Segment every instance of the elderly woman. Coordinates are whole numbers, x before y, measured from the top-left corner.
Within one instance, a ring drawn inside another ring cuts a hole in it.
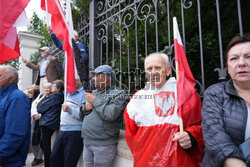
[[[218,83],[209,87],[205,92],[202,111],[202,124],[205,147],[205,153],[202,164],[203,167],[218,167],[222,166],[229,167],[246,167],[247,158],[243,149],[250,149],[249,145],[245,146],[241,150],[240,145],[249,142],[250,138],[250,34],[246,34],[242,36],[237,36],[232,39],[227,47],[226,60],[227,62],[228,72],[231,78],[229,81]]]
[[[34,160],[33,160],[31,165],[34,166],[36,166],[43,162],[42,156],[43,158],[43,153],[40,145],[41,139],[41,130],[39,124],[39,120],[41,116],[42,115],[37,112],[37,107],[39,103],[47,99],[51,93],[52,85],[51,83],[47,83],[44,85],[44,89],[45,93],[40,93],[37,97],[32,103],[31,108],[31,115],[33,119],[32,122],[32,140],[31,144],[32,146],[31,148],[34,155]]]
[[[49,167],[50,165],[51,145],[51,138],[55,130],[59,129],[60,121],[61,107],[64,100],[63,89],[64,91],[63,81],[59,80],[57,80],[53,82],[52,89],[52,94],[45,100],[40,103],[39,104],[37,110],[41,115],[40,119],[39,124],[41,128],[42,136],[42,148],[44,155],[45,167]]]

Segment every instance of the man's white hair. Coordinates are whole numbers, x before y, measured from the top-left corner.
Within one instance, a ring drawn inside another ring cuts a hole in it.
[[[0,68],[2,68],[6,69],[6,78],[8,79],[13,76],[15,78],[14,83],[17,83],[18,81],[18,75],[17,71],[14,67],[7,65],[1,65]]]
[[[79,36],[77,31],[75,30],[73,31],[74,35],[75,36]]]
[[[165,61],[167,68],[170,64],[169,59],[167,55],[164,53],[158,52],[154,52],[156,53],[152,53],[145,58],[144,63],[144,67],[146,70],[146,62],[148,58],[157,56],[161,56]]]

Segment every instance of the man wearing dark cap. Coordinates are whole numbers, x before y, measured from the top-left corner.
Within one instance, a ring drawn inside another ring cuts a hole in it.
[[[116,154],[117,145],[119,138],[119,130],[122,123],[122,118],[123,112],[125,108],[126,103],[125,92],[121,88],[117,87],[111,82],[112,78],[112,68],[107,65],[103,65],[96,68],[94,72],[93,80],[96,90],[93,91],[93,93],[85,93],[86,101],[85,110],[89,111],[92,110],[90,114],[86,115],[83,122],[82,137],[83,137],[84,149],[83,157],[84,161],[84,167],[112,167],[114,158]]]
[[[39,70],[37,79],[36,80],[36,85],[40,85],[40,92],[43,93],[44,93],[44,84],[49,82],[50,83],[58,79],[61,79],[62,69],[62,68],[55,56],[50,55],[50,48],[46,46],[40,48],[41,54],[43,58],[44,59],[37,64],[39,65],[35,65],[29,62],[25,59],[22,59],[22,60],[26,65],[28,67],[34,70]]]

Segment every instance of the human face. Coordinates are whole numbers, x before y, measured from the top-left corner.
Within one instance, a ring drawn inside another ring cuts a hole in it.
[[[228,72],[234,83],[250,83],[250,42],[243,42],[245,43],[241,43],[237,44],[230,49],[228,53],[227,62],[228,68]]]
[[[7,73],[6,68],[1,68],[0,66],[0,89],[4,88],[5,87],[6,87],[12,83],[12,78],[14,77],[10,77],[8,78],[6,77]]]
[[[42,57],[46,57],[45,58],[49,56],[49,51],[43,50],[41,52]]]
[[[52,93],[57,92],[61,91],[59,90],[61,89],[57,88],[56,84],[53,84],[52,87],[51,93],[52,91]]]
[[[93,78],[92,79],[94,83],[95,87],[97,90],[101,90],[105,89],[109,84],[110,86],[110,78],[107,76],[103,74],[95,74]]]
[[[52,90],[51,87],[47,86],[44,87],[45,95],[45,96],[49,96],[50,95]]]
[[[75,35],[74,36],[74,40],[77,41],[79,40],[79,36]]]
[[[165,61],[163,57],[161,56],[154,56],[147,58],[145,65],[146,75],[147,78],[150,83],[158,89],[160,89],[166,82],[166,77],[170,75],[171,71],[171,66],[169,65],[167,66]]]

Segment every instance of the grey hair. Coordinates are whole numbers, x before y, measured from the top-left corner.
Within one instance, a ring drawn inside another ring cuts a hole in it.
[[[45,83],[44,85],[44,89],[46,87],[52,88],[52,83]]]
[[[157,56],[161,56],[165,61],[167,68],[170,64],[169,59],[167,55],[164,53],[158,52],[154,52],[156,53],[152,53],[147,56],[144,61],[144,66],[146,69],[146,62],[148,58]]]
[[[5,68],[6,70],[6,78],[8,79],[13,76],[15,78],[14,83],[17,83],[18,81],[18,75],[17,71],[14,67],[7,65],[1,65],[0,68]]]
[[[75,29],[73,32],[74,36],[79,36],[77,31]]]
[[[58,90],[59,88],[60,92],[63,92],[64,90],[64,84],[62,80],[55,80],[55,82],[54,80],[52,84],[55,84]]]

